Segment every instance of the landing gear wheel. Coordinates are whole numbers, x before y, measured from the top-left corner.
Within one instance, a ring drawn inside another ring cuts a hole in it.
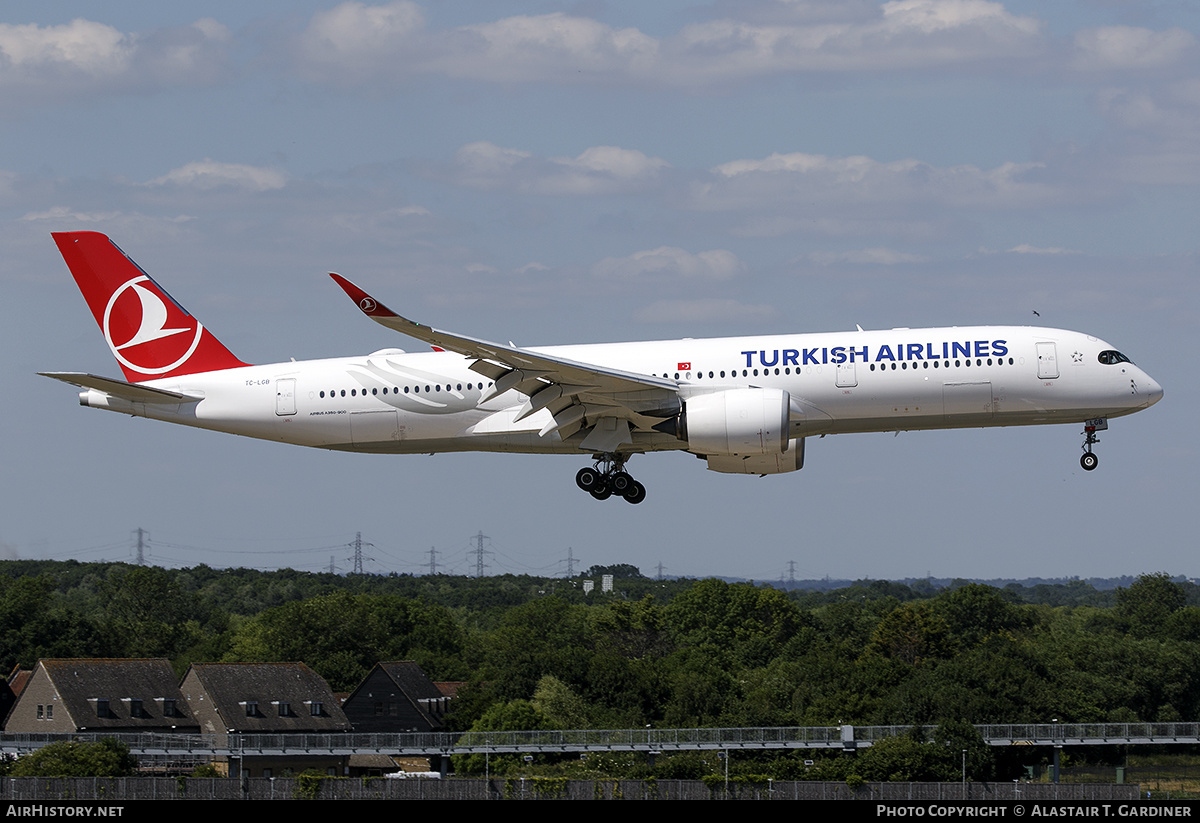
[[[1103,418],[1096,418],[1085,421],[1084,431],[1085,439],[1082,447],[1084,452],[1080,459],[1080,464],[1085,471],[1092,471],[1098,466],[1098,458],[1093,452],[1093,446],[1100,441],[1095,432],[1107,430],[1107,420]]]
[[[645,499],[646,493],[645,487],[639,482],[633,481],[623,494],[626,501],[632,504],[636,504],[640,503]]]
[[[597,500],[604,500],[614,495],[621,497],[634,504],[643,502],[646,492],[645,487],[636,481],[623,469],[628,456],[617,453],[599,453],[593,455],[596,461],[595,466],[582,468],[576,475],[576,485]]]
[[[576,483],[580,489],[589,492],[596,488],[602,479],[601,475],[595,468],[585,467],[578,472],[576,476]]]

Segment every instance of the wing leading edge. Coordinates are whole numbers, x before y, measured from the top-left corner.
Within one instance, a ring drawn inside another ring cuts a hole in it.
[[[528,397],[514,422],[547,408],[552,418],[538,434],[544,437],[556,433],[564,439],[584,428],[592,427],[579,448],[596,452],[616,452],[632,444],[632,430],[651,431],[654,424],[680,411],[677,383],[672,380],[575,361],[535,351],[442,331],[415,322],[397,314],[340,274],[329,274],[366,316],[386,327],[435,346],[475,360],[469,368],[495,381],[480,402],[514,389]]]

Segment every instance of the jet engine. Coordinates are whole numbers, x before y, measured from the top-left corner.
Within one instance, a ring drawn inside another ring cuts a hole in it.
[[[760,455],[783,453],[789,448],[788,428],[790,404],[789,392],[772,388],[745,388],[695,395],[684,400],[683,408],[677,416],[654,427],[687,442],[689,451],[702,455]]]

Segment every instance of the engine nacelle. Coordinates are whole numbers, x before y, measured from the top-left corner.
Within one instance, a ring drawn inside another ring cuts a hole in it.
[[[790,442],[787,450],[781,453],[774,453],[762,455],[708,455],[707,460],[707,468],[713,471],[723,473],[763,475],[792,472],[802,468],[804,460],[804,438],[794,438]]]
[[[671,421],[674,435],[687,443],[689,452],[705,455],[760,455],[784,453],[789,447],[788,431],[790,402],[789,392],[771,388],[744,388],[696,395],[686,399],[679,415]]]

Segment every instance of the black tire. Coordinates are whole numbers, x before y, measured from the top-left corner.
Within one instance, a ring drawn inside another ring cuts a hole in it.
[[[623,495],[626,501],[632,504],[637,504],[643,502],[646,496],[646,491],[644,486],[640,482],[634,481]]]
[[[578,472],[576,476],[576,482],[578,487],[582,490],[590,492],[594,489],[601,480],[601,476],[599,472],[593,468],[585,467]]]
[[[1086,471],[1092,471],[1098,466],[1098,457],[1093,453],[1089,452],[1082,455],[1080,461],[1082,468]]]
[[[635,481],[630,475],[622,471],[618,471],[612,475],[609,483],[615,493],[624,496],[631,487]]]
[[[597,500],[605,500],[612,496],[613,492],[609,485],[606,483],[601,482],[588,492]]]

